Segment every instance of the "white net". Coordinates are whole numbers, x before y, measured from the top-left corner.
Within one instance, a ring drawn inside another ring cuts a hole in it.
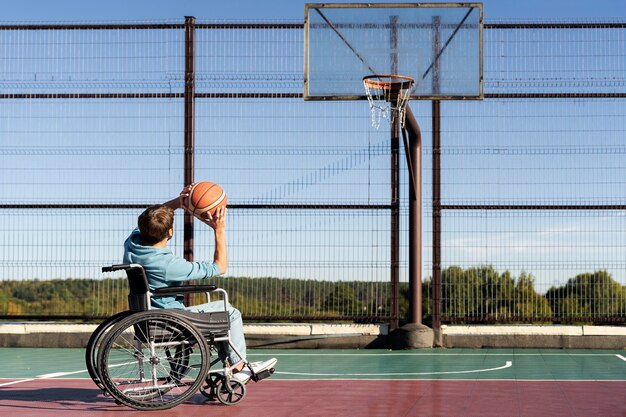
[[[378,129],[382,119],[387,119],[390,123],[394,123],[396,117],[403,128],[405,126],[406,106],[414,86],[414,80],[410,77],[394,75],[371,75],[363,78],[363,84],[367,95],[371,113],[371,119],[372,127]]]

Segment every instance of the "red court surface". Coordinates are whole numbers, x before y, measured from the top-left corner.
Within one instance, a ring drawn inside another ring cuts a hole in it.
[[[577,416],[626,417],[626,357],[623,351],[479,350],[460,349],[393,352],[389,351],[255,351],[251,356],[265,357],[271,354],[279,359],[276,373],[271,379],[248,384],[246,398],[236,406],[225,406],[218,402],[209,402],[200,394],[194,395],[190,401],[165,411],[139,411],[116,404],[102,393],[85,375],[80,356],[83,350],[27,349],[0,349],[0,416],[32,417],[57,416],[65,417],[142,416],[174,417],[215,416],[281,417],[286,416],[457,416],[540,417]]]
[[[196,394],[191,401],[166,411],[138,411],[122,406],[115,405],[111,399],[103,396],[88,380],[80,379],[46,380],[39,379],[3,387],[0,393],[0,415],[22,417],[62,416],[66,417],[91,416],[98,417],[151,415],[156,416],[224,416],[266,416],[270,417],[293,416],[428,416],[564,416],[626,416],[626,382],[604,381],[475,381],[423,380],[323,380],[305,381],[271,380],[251,386],[244,401],[237,406],[225,406],[217,402],[206,402],[202,395]]]

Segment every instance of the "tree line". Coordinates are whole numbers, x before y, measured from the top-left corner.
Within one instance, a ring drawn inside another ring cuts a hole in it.
[[[619,283],[606,271],[578,274],[563,285],[550,287],[543,295],[535,289],[536,279],[531,273],[522,272],[517,278],[508,271],[498,272],[491,266],[467,268],[452,266],[442,270],[442,288],[441,309],[443,321],[456,322],[486,322],[621,321],[626,320],[626,286]],[[237,277],[221,277],[210,280],[228,292],[231,303],[241,310],[244,317],[250,318],[286,320],[310,319],[385,320],[390,314],[390,286],[388,282],[332,281]],[[123,278],[99,279],[3,280],[0,286],[0,315],[6,317],[35,316],[101,318],[126,309],[127,283]],[[429,323],[432,316],[433,281],[429,278],[422,283],[424,322]],[[408,317],[408,285],[404,282],[400,287],[400,318]],[[192,303],[205,302],[204,295],[195,295]]]
[[[536,279],[531,273],[523,272],[516,278],[508,271],[499,273],[491,266],[483,266],[464,269],[457,266],[452,266],[442,271],[442,316],[460,321],[500,321],[509,322],[542,321],[551,322],[558,321],[626,321],[626,286],[619,283],[606,271],[602,270],[591,273],[581,273],[567,280],[564,285],[551,287],[543,295],[536,290]],[[428,295],[424,301],[423,316],[430,316],[432,312],[432,280],[426,280],[423,285],[423,293]]]

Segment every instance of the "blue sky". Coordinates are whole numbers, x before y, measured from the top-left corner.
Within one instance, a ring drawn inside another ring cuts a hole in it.
[[[211,20],[302,20],[305,1],[297,0],[244,0],[224,1],[202,0],[51,0],[1,0],[2,10],[0,21],[8,22],[22,22],[26,21],[39,22],[132,20],[157,20],[177,18],[188,15]],[[484,0],[485,21],[508,19],[594,19],[626,17],[626,2],[619,0]],[[399,3],[395,1],[376,1],[383,3]]]

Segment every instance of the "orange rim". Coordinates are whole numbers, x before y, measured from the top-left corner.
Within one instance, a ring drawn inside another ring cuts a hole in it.
[[[407,76],[388,74],[383,74],[379,75],[370,75],[363,77],[363,82],[366,87],[374,89],[398,91],[411,88],[414,83],[414,79]],[[382,80],[386,78],[387,80]]]

